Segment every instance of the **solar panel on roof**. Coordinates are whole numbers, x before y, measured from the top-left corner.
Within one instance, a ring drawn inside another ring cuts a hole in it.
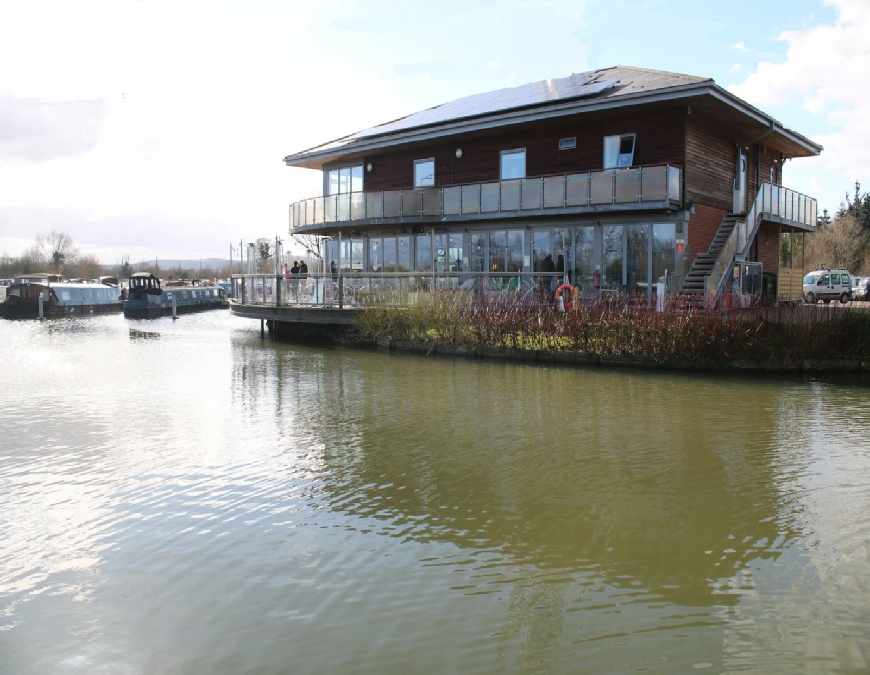
[[[552,79],[461,98],[358,133],[346,139],[346,141],[408,129],[425,126],[497,112],[543,104],[554,101],[586,97],[594,95],[617,84],[619,80],[608,80],[596,81],[598,73],[581,73],[564,78]]]

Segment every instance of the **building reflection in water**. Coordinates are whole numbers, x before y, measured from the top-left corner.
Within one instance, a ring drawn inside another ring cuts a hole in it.
[[[240,345],[234,378],[245,381],[243,406],[258,414],[275,414],[280,427],[303,432],[321,452],[320,481],[309,497],[349,519],[348,527],[364,527],[403,542],[450,543],[446,556],[419,561],[422,566],[453,565],[474,581],[455,588],[465,594],[509,593],[509,612],[501,638],[511,642],[524,633],[540,657],[560,637],[567,612],[593,610],[601,634],[626,622],[616,614],[635,612],[634,627],[659,622],[664,614],[688,625],[720,624],[719,609],[737,604],[752,578],[740,576],[760,561],[777,558],[799,534],[801,506],[790,497],[790,485],[803,460],[799,454],[782,463],[784,421],[802,413],[788,409],[787,389],[805,384],[717,376],[540,367],[513,363],[473,362],[340,350],[329,352],[278,346],[263,348]]]

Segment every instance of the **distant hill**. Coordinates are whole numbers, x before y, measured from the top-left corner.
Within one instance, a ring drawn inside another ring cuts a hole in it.
[[[206,267],[217,268],[222,268],[230,264],[229,259],[217,258],[205,258],[201,259],[157,259],[156,262],[162,270],[180,269],[197,269],[201,266],[204,270]],[[152,270],[155,265],[155,260],[153,260],[130,263],[136,267],[147,267]],[[239,260],[232,260],[233,264],[238,265]]]

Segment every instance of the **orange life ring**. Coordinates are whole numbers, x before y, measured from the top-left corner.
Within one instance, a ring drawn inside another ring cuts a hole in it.
[[[574,288],[571,284],[562,284],[556,289],[555,296],[557,298],[562,297],[563,291],[567,290],[569,292],[563,301],[565,310],[571,309],[572,305],[573,292]]]

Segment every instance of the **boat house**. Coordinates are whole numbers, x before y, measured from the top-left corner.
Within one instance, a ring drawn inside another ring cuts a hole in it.
[[[286,165],[322,172],[322,194],[290,204],[290,233],[327,236],[325,270],[345,277],[413,273],[452,274],[473,273],[530,275],[555,268],[582,293],[619,293],[652,304],[663,279],[669,292],[720,294],[735,281],[758,292],[763,274],[780,298],[800,298],[803,233],[816,230],[816,200],[784,187],[786,161],[820,154],[822,147],[717,85],[712,79],[626,66],[617,66],[460,98],[284,157]]]

